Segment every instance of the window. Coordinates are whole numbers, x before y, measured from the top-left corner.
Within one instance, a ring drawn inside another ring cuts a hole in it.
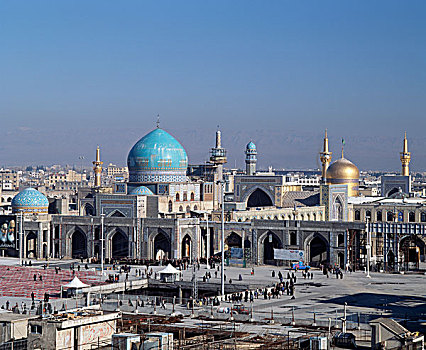
[[[168,211],[171,213],[173,210],[173,204],[171,200],[168,202]]]
[[[40,325],[30,325],[30,333],[35,334],[42,334],[42,326]]]
[[[295,231],[291,231],[290,234],[290,245],[297,245],[297,233]]]
[[[190,213],[190,206],[187,206],[186,209],[186,213]]]
[[[421,222],[426,222],[426,213],[424,212],[422,212],[421,215]]]
[[[187,201],[187,194],[188,193],[184,192],[183,197],[183,201]]]
[[[361,220],[360,210],[355,210],[354,220],[358,221]]]
[[[195,199],[195,195],[192,191],[190,197],[191,202],[192,201],[196,200]]]
[[[183,206],[179,206],[179,211],[182,212],[183,210]]]
[[[380,222],[381,220],[382,222],[382,211],[377,211],[376,216],[376,220]]]
[[[415,214],[414,212],[410,212],[409,215],[409,222],[415,222]]]
[[[394,213],[392,211],[388,211],[387,214],[387,216],[386,220],[389,221],[393,221],[394,219]]]
[[[176,193],[176,201],[180,201],[180,197],[179,193]]]
[[[367,217],[370,221],[371,219],[371,212],[372,211],[368,210],[366,212],[366,219]]]
[[[339,247],[344,245],[344,236],[343,234],[339,234],[337,238],[337,244]]]

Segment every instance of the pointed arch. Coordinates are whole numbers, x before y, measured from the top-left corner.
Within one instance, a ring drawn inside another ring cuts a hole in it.
[[[117,209],[116,208],[113,212],[108,215],[108,217],[126,217],[126,215],[124,213]]]
[[[152,257],[156,260],[161,260],[165,258],[171,258],[171,245],[169,237],[160,229],[159,229],[153,240],[153,255]]]
[[[87,239],[86,234],[81,231],[81,230],[77,228],[71,235],[71,257],[74,258],[86,258],[88,257],[87,246]]]
[[[247,196],[246,205],[248,207],[258,207],[273,206],[273,199],[271,195],[266,192],[263,188],[259,187],[255,187],[251,193]]]
[[[322,235],[318,233],[313,233],[305,242],[305,251],[308,251],[307,258],[308,262],[310,266],[316,267],[322,264],[328,265],[330,261],[329,258],[329,243]]]
[[[340,195],[339,195],[335,197],[333,204],[333,208],[332,219],[335,221],[343,221],[343,216],[344,202],[341,197]]]
[[[259,262],[264,264],[275,265],[278,263],[274,258],[274,249],[282,249],[283,245],[282,241],[276,233],[270,230],[268,230],[260,236],[259,241],[258,250]]]
[[[38,238],[37,234],[33,231],[31,231],[26,237],[26,258],[37,258],[37,244]]]
[[[115,233],[112,235],[111,240],[111,258],[116,259],[127,257],[128,257],[129,253],[129,241],[128,237],[122,230],[118,229],[116,229]]]
[[[181,247],[182,248],[182,252],[181,257],[183,258],[187,258],[191,259],[192,257],[192,241],[191,237],[187,234],[183,237]]]

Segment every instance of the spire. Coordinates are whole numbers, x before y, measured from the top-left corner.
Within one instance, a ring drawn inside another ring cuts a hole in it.
[[[159,128],[160,128],[160,116],[158,113],[157,118],[156,127]]]
[[[219,125],[217,126],[216,137],[216,148],[221,148],[221,131],[219,129]]]
[[[101,162],[100,157],[100,148],[98,144],[96,151],[96,162]]]
[[[409,164],[411,160],[411,154],[408,150],[408,142],[406,132],[405,132],[404,136],[403,145],[403,149],[401,153],[400,154],[400,158],[402,166],[402,170],[401,174],[404,176],[409,176]]]
[[[329,152],[329,142],[328,138],[327,129],[325,129],[325,135],[323,145],[323,152]]]
[[[329,151],[329,146],[327,129],[325,129],[325,134],[323,142],[323,149],[321,153],[320,151],[320,159],[322,163],[322,177],[324,182],[325,182],[327,169],[331,161],[331,158],[332,152]]]
[[[103,162],[101,161],[100,154],[100,148],[101,147],[97,146],[96,153],[96,160],[92,162],[94,166],[93,169],[95,173],[95,181],[94,183],[95,187],[101,187],[101,180],[102,166]]]
[[[404,138],[403,149],[403,153],[408,153],[408,143],[406,131],[405,132]]]

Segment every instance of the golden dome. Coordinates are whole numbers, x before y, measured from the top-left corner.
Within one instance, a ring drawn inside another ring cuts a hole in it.
[[[327,169],[326,174],[326,180],[359,180],[359,171],[357,167],[351,162],[345,158],[341,158],[332,163]],[[330,182],[333,183],[333,181]]]

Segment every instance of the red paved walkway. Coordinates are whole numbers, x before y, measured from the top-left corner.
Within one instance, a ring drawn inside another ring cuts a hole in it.
[[[74,277],[71,270],[60,270],[57,275],[54,269],[45,269],[26,267],[6,266],[0,265],[0,296],[9,296],[16,297],[31,298],[31,292],[34,292],[36,299],[41,299],[44,297],[44,293],[49,293],[53,297],[60,294],[61,286],[71,281]],[[91,285],[96,285],[101,284],[99,277],[94,271],[75,271],[75,273],[82,282]],[[34,281],[34,274],[37,274],[37,281]],[[40,275],[42,275],[42,281],[38,280]]]

